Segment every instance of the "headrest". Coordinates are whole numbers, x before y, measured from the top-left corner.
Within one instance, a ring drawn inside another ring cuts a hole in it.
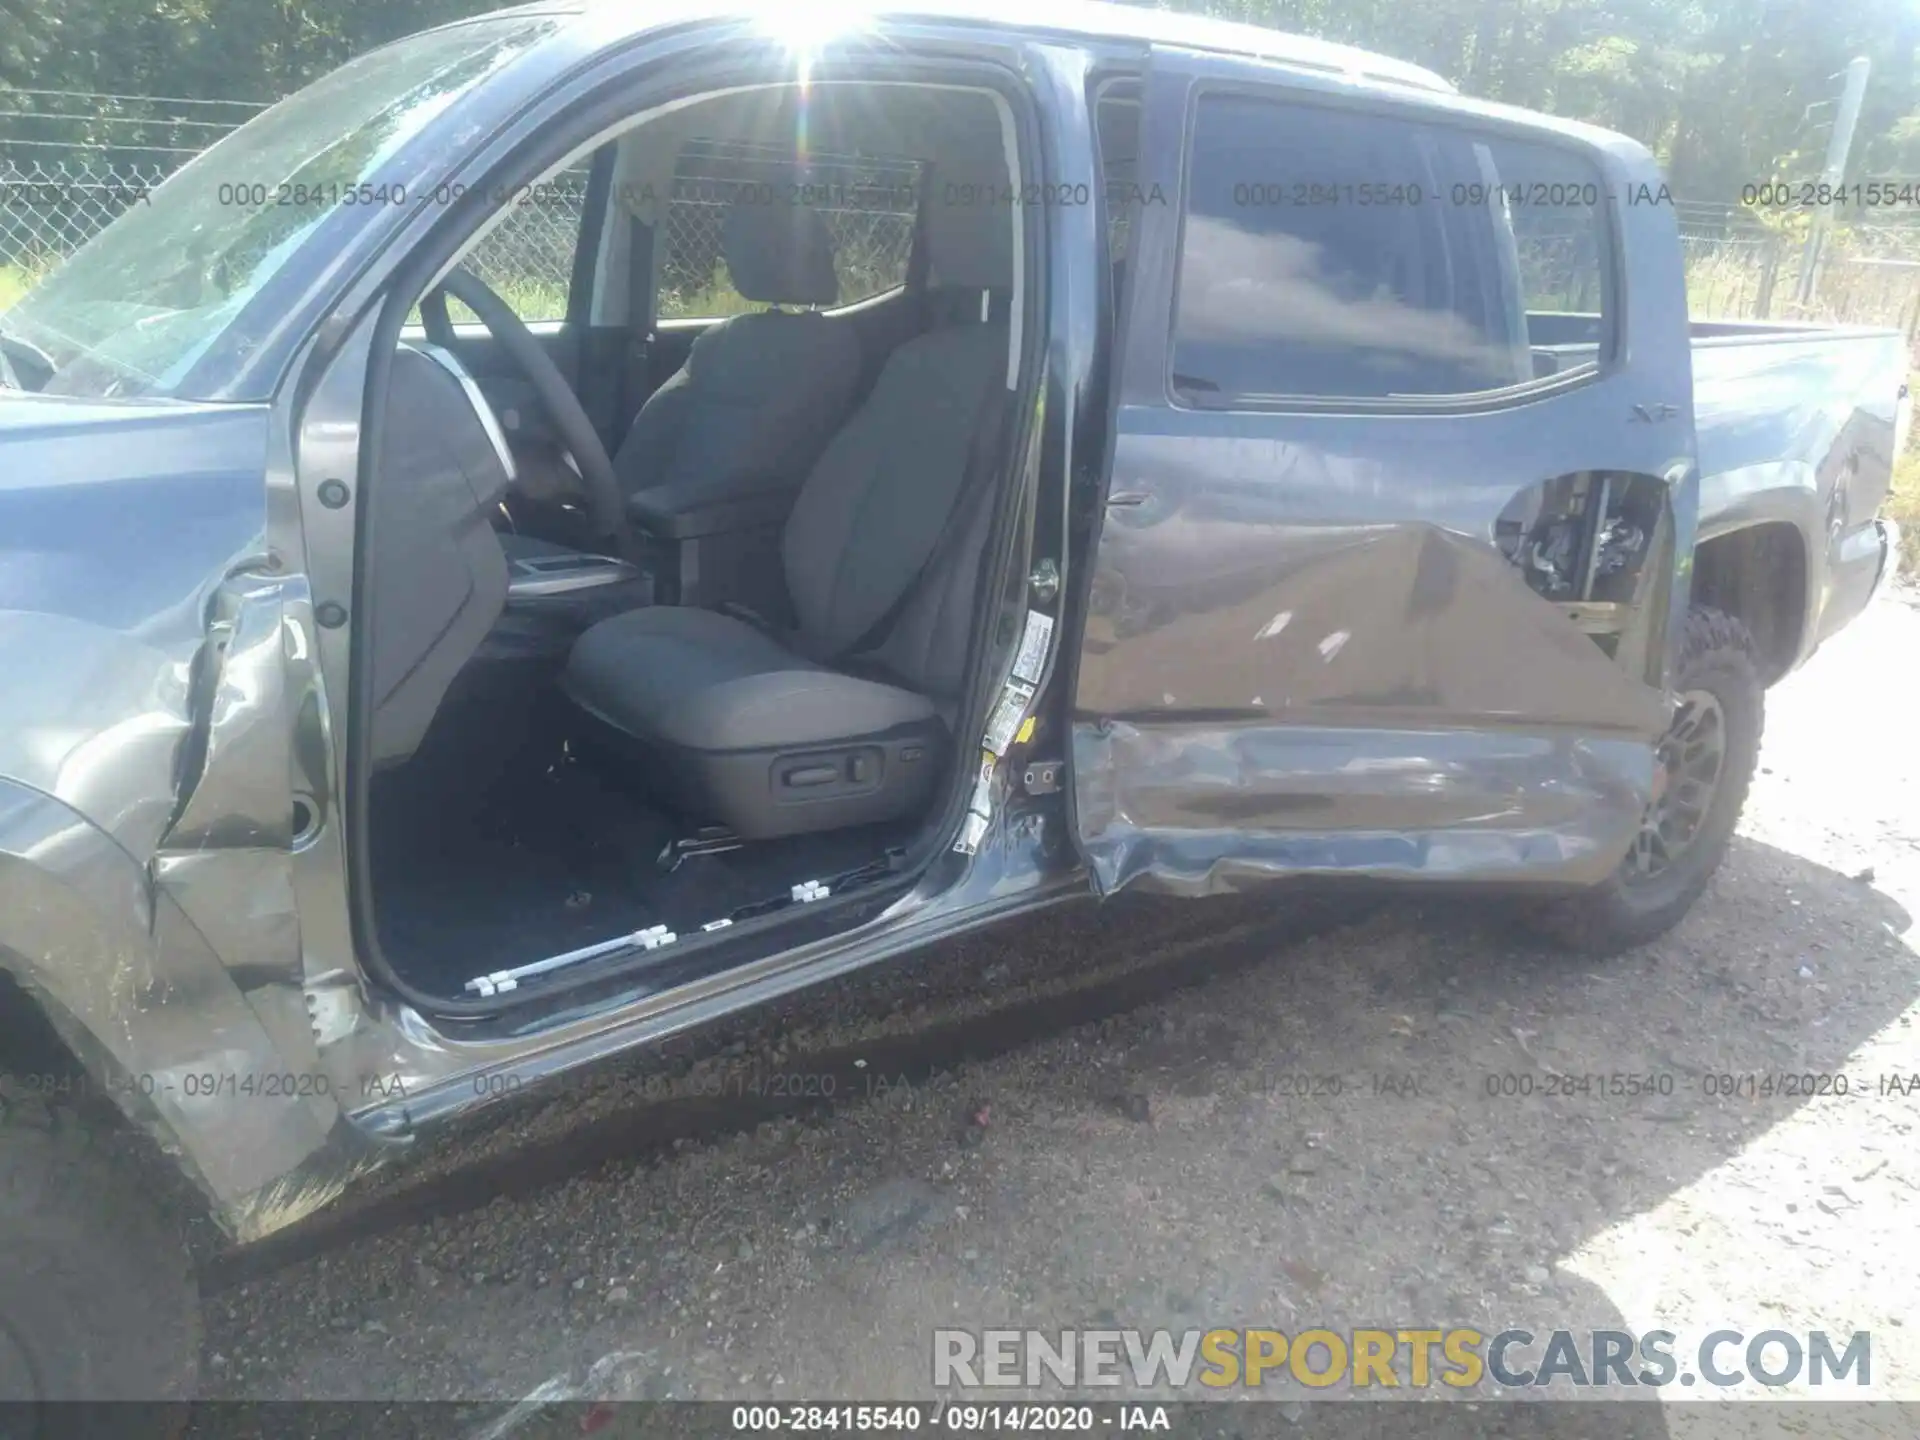
[[[730,205],[723,224],[722,251],[735,291],[748,300],[777,304],[830,305],[839,297],[832,238],[824,217],[817,208],[757,198],[752,193]]]
[[[930,284],[941,289],[1009,289],[1014,285],[1013,238],[1019,212],[1012,202],[1012,186],[1003,160],[976,166],[931,167],[927,176],[926,238],[929,249]]]

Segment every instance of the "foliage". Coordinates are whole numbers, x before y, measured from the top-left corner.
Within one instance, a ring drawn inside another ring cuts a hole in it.
[[[0,0],[0,82],[25,87],[211,99],[273,100],[369,48],[414,31],[496,7],[455,0],[145,0]]]
[[[1379,49],[1437,70],[1472,94],[1587,120],[1628,133],[1654,149],[1667,163],[1677,194],[1736,201],[1742,186],[1778,176],[1808,177],[1819,173],[1829,134],[1840,73],[1855,54],[1869,57],[1873,70],[1856,140],[1854,174],[1890,172],[1920,160],[1920,96],[1915,95],[1914,57],[1920,42],[1920,10],[1903,0],[1697,0],[1423,0],[1413,7],[1388,0],[1210,0],[1207,11]]]
[[[1910,583],[1920,575],[1920,447],[1911,445],[1896,458],[1891,491],[1883,508],[1884,513],[1899,523],[1902,528],[1901,571]]]
[[[0,265],[0,312],[3,312],[38,282],[39,273],[19,265]]]
[[[1874,66],[1856,148],[1855,174],[1920,172],[1920,96],[1915,93],[1914,56],[1920,41],[1920,7],[1907,0],[1570,0],[1207,0],[1185,0],[1184,8],[1360,45],[1429,66],[1474,94],[1589,120],[1629,133],[1655,149],[1669,165],[1676,193],[1702,199],[1736,201],[1743,185],[1782,175],[1806,177],[1819,171],[1841,73],[1851,55],[1867,54]],[[316,77],[351,55],[402,34],[492,7],[483,0],[0,0],[0,85],[198,99],[273,99]]]

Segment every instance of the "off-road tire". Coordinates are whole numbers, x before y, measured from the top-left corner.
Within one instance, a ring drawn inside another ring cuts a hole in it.
[[[175,1435],[184,1424],[198,1372],[202,1332],[197,1290],[183,1232],[135,1152],[134,1137],[77,1109],[49,1105],[0,1076],[0,1440],[44,1440],[70,1436],[93,1440],[146,1440]]]
[[[1653,941],[1680,921],[1703,892],[1726,854],[1756,767],[1764,719],[1764,692],[1751,635],[1739,620],[1714,609],[1695,606],[1687,616],[1672,687],[1676,694],[1705,690],[1718,701],[1725,723],[1725,750],[1719,779],[1705,817],[1692,840],[1663,873],[1638,880],[1630,874],[1630,856],[1607,882],[1573,896],[1528,910],[1532,926],[1559,945],[1583,954],[1607,956]]]

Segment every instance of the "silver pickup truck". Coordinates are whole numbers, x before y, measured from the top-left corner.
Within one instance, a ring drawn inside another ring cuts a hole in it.
[[[804,6],[541,7],[450,25],[365,55],[222,140],[0,315],[0,1397],[176,1399],[191,1393],[199,1350],[183,1206],[244,1245],[312,1214],[429,1126],[696,1024],[1071,896],[1136,888],[1185,898],[1314,876],[1491,888],[1553,936],[1595,952],[1642,944],[1679,921],[1721,862],[1757,758],[1765,690],[1862,609],[1893,563],[1880,507],[1904,426],[1906,349],[1896,333],[1688,323],[1677,228],[1650,156],[1619,135],[1467,99],[1425,70],[1333,45],[1130,7],[928,3],[817,17]],[[533,221],[565,238],[565,286],[505,271],[491,242]]]

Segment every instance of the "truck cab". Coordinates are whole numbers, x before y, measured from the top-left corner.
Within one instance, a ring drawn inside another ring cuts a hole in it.
[[[1877,507],[1900,401],[1886,336],[1777,340],[1764,448],[1750,425],[1706,550],[1691,336],[1675,224],[1650,156],[1619,135],[1467,99],[1428,71],[1336,45],[1120,6],[936,6],[821,18],[766,11],[514,11],[441,28],[366,55],[222,141],[2,315],[11,386],[0,405],[0,668],[27,679],[0,694],[0,967],[42,1116],[68,1113],[74,1076],[113,1103],[79,1200],[17,1220],[146,1281],[160,1308],[192,1298],[140,1167],[158,1163],[240,1244],[315,1214],[428,1127],[681,1030],[1062,899],[1136,888],[1189,897],[1312,877],[1491,887],[1569,944],[1618,951],[1676,924],[1725,852],[1758,751],[1764,687],[1852,614],[1887,573]],[[23,1367],[61,1396],[175,1397],[191,1385],[191,1327],[148,1326],[110,1358],[84,1334]],[[0,1262],[1,1333],[66,1334],[47,1315],[88,1313]],[[43,1126],[7,1120],[0,1162],[50,1165]],[[1748,539],[1759,525],[1800,557],[1800,590]],[[558,269],[515,269],[531,234],[565,237]]]

